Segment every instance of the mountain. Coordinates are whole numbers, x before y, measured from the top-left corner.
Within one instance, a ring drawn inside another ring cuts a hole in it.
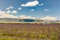
[[[49,21],[38,19],[24,19],[12,18],[0,18],[0,23],[9,22],[7,23],[14,22],[12,23],[18,22],[16,23],[25,22],[40,22],[47,23],[51,23],[60,22],[59,20],[53,21]]]
[[[20,22],[19,19],[13,18],[0,18],[0,22]]]
[[[0,18],[0,22],[35,22],[37,20],[31,19],[24,19],[12,18]]]

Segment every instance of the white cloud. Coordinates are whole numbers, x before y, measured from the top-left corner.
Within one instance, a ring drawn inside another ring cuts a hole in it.
[[[0,11],[0,18],[17,18],[17,16],[15,16],[5,12],[6,11]]]
[[[33,17],[24,15],[16,16],[10,14],[5,12],[6,11],[1,11],[0,9],[0,18],[15,18],[26,19],[36,19]]]
[[[57,20],[57,18],[55,17],[46,16],[46,17],[39,18],[42,20],[45,20],[50,21]]]
[[[8,13],[17,13],[17,10],[12,10],[11,12],[11,9],[15,8],[13,6],[9,6],[8,9],[7,7],[5,12]]]
[[[44,9],[44,11],[49,11],[49,9]]]
[[[8,10],[4,12],[9,13],[15,13],[13,14],[18,13],[17,10],[14,10],[10,11],[12,10]]]
[[[11,13],[11,11],[9,10],[7,10],[6,13]]]
[[[19,18],[22,19],[36,19],[33,17],[24,15],[20,15]]]
[[[31,11],[34,11],[34,9],[31,9]]]
[[[27,7],[31,6],[35,6],[39,4],[40,3],[36,0],[35,1],[29,2],[28,2],[25,4],[21,4],[21,6]]]
[[[10,6],[5,9],[8,10],[15,8],[12,6]]]
[[[10,6],[11,9],[15,7],[11,6]]]
[[[0,10],[0,13],[5,13],[5,11]]]
[[[14,10],[10,13],[18,13],[16,12],[18,11]]]
[[[10,7],[6,8],[5,12],[8,13],[17,13],[17,10],[10,10],[14,8],[13,6],[8,6]],[[20,8],[19,7],[19,9],[20,9]]]
[[[15,16],[5,12],[6,11],[1,11],[0,9],[0,18],[15,18],[26,19],[37,19],[35,17],[23,15],[17,16]],[[57,17],[45,16],[47,17],[42,17],[39,19],[47,21],[45,20],[49,21],[52,21],[57,20]]]
[[[23,8],[20,8],[22,7],[18,8],[20,10]]]
[[[5,9],[7,10],[11,9],[9,8],[9,7]]]
[[[45,4],[42,3],[40,4],[39,5],[39,6],[43,6]]]

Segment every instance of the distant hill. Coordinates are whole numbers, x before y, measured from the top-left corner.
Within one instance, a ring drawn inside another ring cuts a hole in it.
[[[53,21],[48,21],[37,19],[39,20],[35,19],[24,19],[12,18],[0,18],[0,23],[4,22],[2,23],[7,22],[48,22],[52,23],[56,22],[60,22],[59,20]]]
[[[0,22],[20,22],[19,19],[13,18],[0,18]]]

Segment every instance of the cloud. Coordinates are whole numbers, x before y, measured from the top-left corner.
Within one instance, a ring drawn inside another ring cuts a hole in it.
[[[11,9],[9,8],[9,7],[5,9],[7,10]]]
[[[15,8],[12,6],[10,6],[5,9],[8,10]]]
[[[35,17],[23,15],[17,16],[15,16],[11,14],[4,12],[6,11],[1,11],[0,9],[0,18],[14,18],[25,19],[37,19]],[[42,17],[39,19],[47,21],[52,21],[57,20],[57,17],[45,16],[47,17]]]
[[[40,4],[39,5],[39,6],[43,6],[45,4],[42,3]]]
[[[15,13],[13,14],[19,13],[15,10],[10,11],[12,10],[10,10],[4,11],[7,13]]]
[[[5,12],[8,13],[17,13],[17,10],[10,10],[14,8],[13,6],[8,6],[10,7],[6,8]]]
[[[31,11],[34,11],[34,9],[31,9]]]
[[[44,9],[44,11],[49,11],[49,9]]]
[[[11,6],[10,6],[11,9],[15,7]]]
[[[11,13],[11,11],[9,10],[7,10],[6,13]]]
[[[50,21],[57,20],[57,18],[55,17],[46,16],[46,17],[39,18],[42,20],[45,20]]]
[[[20,10],[23,8],[20,8],[22,7],[18,8]]]
[[[1,11],[0,9],[0,18],[18,18],[18,17],[5,12],[6,11]]]
[[[33,17],[24,15],[20,15],[19,18],[22,19],[36,19]]]
[[[16,12],[18,11],[14,10],[10,13],[18,13]]]
[[[0,13],[5,13],[5,11],[0,10]]]
[[[34,6],[35,6],[39,4],[40,3],[36,0],[35,1],[29,2],[28,2],[25,4],[21,4],[21,6],[27,7],[31,6],[29,7]]]
[[[6,11],[1,11],[0,9],[0,18],[14,18],[25,19],[36,19],[33,17],[24,15],[16,16],[10,14],[5,12]]]

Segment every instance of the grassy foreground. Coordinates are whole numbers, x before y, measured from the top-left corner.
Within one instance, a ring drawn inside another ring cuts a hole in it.
[[[5,23],[7,24],[3,23],[0,23],[0,40],[60,40],[60,24],[32,24],[26,23],[28,24],[24,23],[25,24],[19,23],[14,23],[16,24],[12,23]]]

